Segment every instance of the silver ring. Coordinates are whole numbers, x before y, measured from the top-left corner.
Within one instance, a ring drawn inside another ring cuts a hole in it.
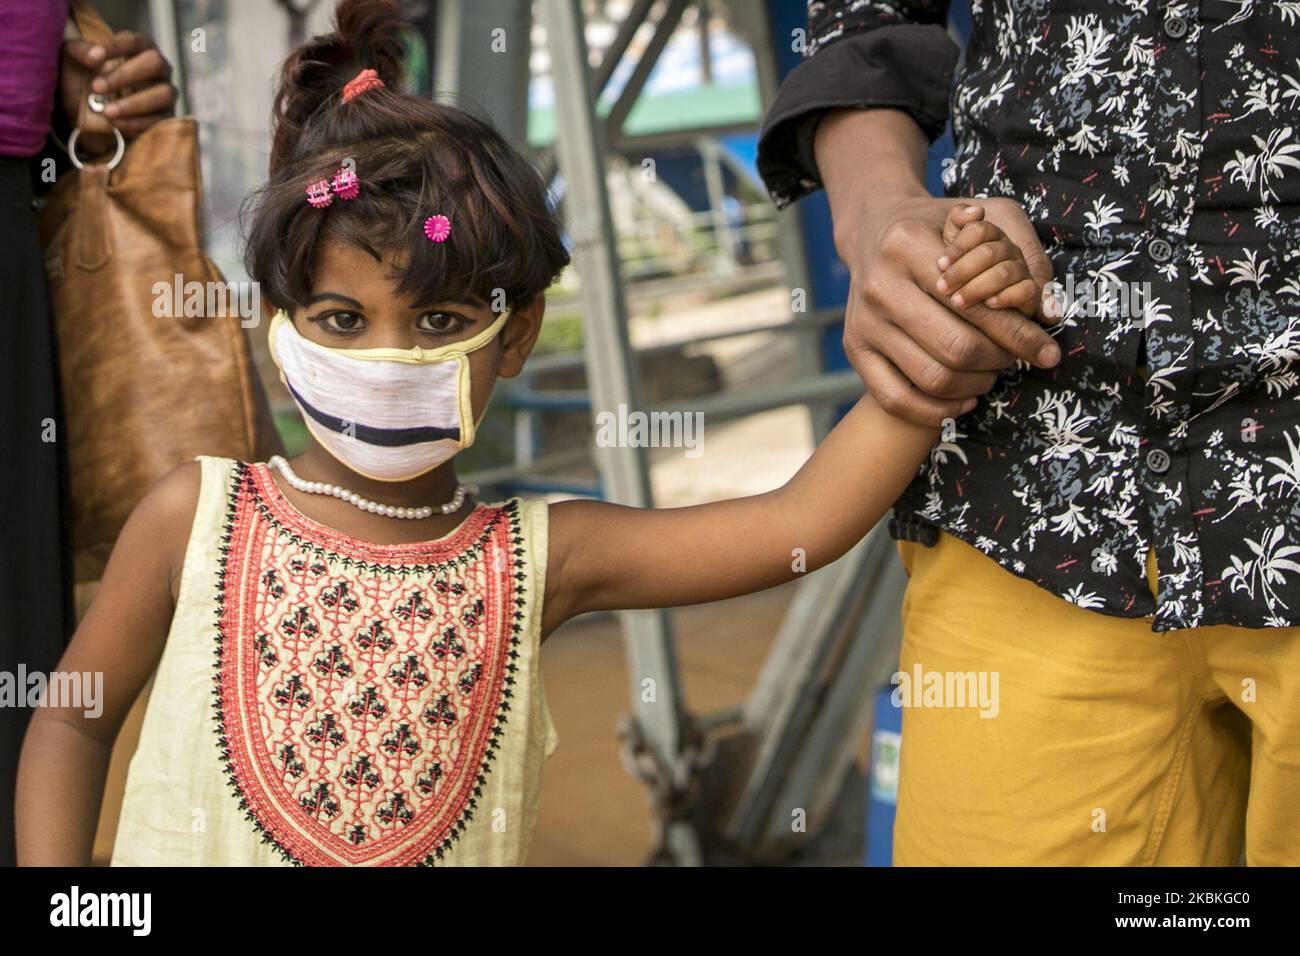
[[[107,169],[112,170],[120,163],[125,151],[125,140],[120,130],[113,126],[112,130],[116,139],[117,145],[116,153],[107,164]],[[67,148],[68,155],[74,166],[78,169],[84,168],[84,163],[77,158],[75,150],[81,127],[77,127],[73,131],[68,141]]]
[[[87,100],[89,108],[96,113],[102,113],[105,107],[106,103],[105,97],[101,94],[92,92],[88,95]]]

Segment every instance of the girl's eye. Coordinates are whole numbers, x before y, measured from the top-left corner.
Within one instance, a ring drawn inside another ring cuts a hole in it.
[[[330,331],[341,334],[352,334],[360,331],[364,326],[364,321],[357,313],[347,312],[335,312],[321,317],[319,321]]]
[[[421,316],[421,329],[441,335],[454,334],[464,328],[465,322],[460,316],[450,312],[429,312]]]

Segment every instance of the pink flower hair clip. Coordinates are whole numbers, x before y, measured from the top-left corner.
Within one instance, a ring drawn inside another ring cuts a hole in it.
[[[333,192],[343,200],[352,200],[359,194],[359,181],[355,171],[346,166],[339,169],[333,178],[332,183]]]
[[[450,220],[445,216],[438,213],[426,219],[423,226],[426,237],[432,242],[441,244],[446,241],[450,234],[451,228]]]
[[[354,171],[347,166],[339,168],[331,180],[322,179],[312,182],[306,189],[307,200],[314,208],[325,208],[332,204],[334,194],[344,201],[353,199],[359,194],[359,180]]]
[[[329,182],[323,178],[310,184],[306,189],[307,200],[314,208],[323,208],[329,206],[332,201]]]

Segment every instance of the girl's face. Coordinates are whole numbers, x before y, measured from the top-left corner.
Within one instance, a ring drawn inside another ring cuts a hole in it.
[[[468,339],[491,325],[498,316],[483,302],[405,302],[397,290],[400,262],[386,256],[382,262],[349,243],[329,242],[323,246],[315,272],[311,302],[292,312],[293,323],[302,336],[323,346],[338,348],[436,348]],[[469,354],[472,408],[476,421],[485,411],[497,378],[517,376],[537,340],[545,301],[540,295],[532,304],[515,309],[499,333],[484,347]]]

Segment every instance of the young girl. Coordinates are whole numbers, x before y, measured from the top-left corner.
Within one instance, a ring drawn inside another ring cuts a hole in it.
[[[557,745],[538,670],[540,644],[559,624],[586,611],[674,606],[725,599],[789,581],[802,553],[810,571],[837,559],[873,526],[916,472],[936,434],[889,417],[868,397],[856,404],[791,482],[765,495],[657,512],[592,501],[475,503],[456,475],[455,452],[471,444],[497,378],[518,375],[539,334],[545,291],[568,261],[536,171],[491,128],[461,111],[397,92],[401,68],[396,5],[374,0],[344,0],[335,35],[318,38],[289,57],[277,99],[270,180],[255,204],[247,255],[249,271],[278,311],[267,331],[273,358],[310,431],[309,449],[290,462],[252,463],[204,456],[169,473],[141,501],[120,536],[96,598],[60,663],[60,672],[103,674],[102,715],[57,706],[38,710],[27,739],[18,785],[19,850],[22,863],[88,865],[109,755],[121,722],[150,676],[156,673],[137,751],[131,763],[112,861],[116,865],[352,865],[519,864],[525,858],[536,813],[541,764]],[[954,227],[952,278],[970,260]]]

